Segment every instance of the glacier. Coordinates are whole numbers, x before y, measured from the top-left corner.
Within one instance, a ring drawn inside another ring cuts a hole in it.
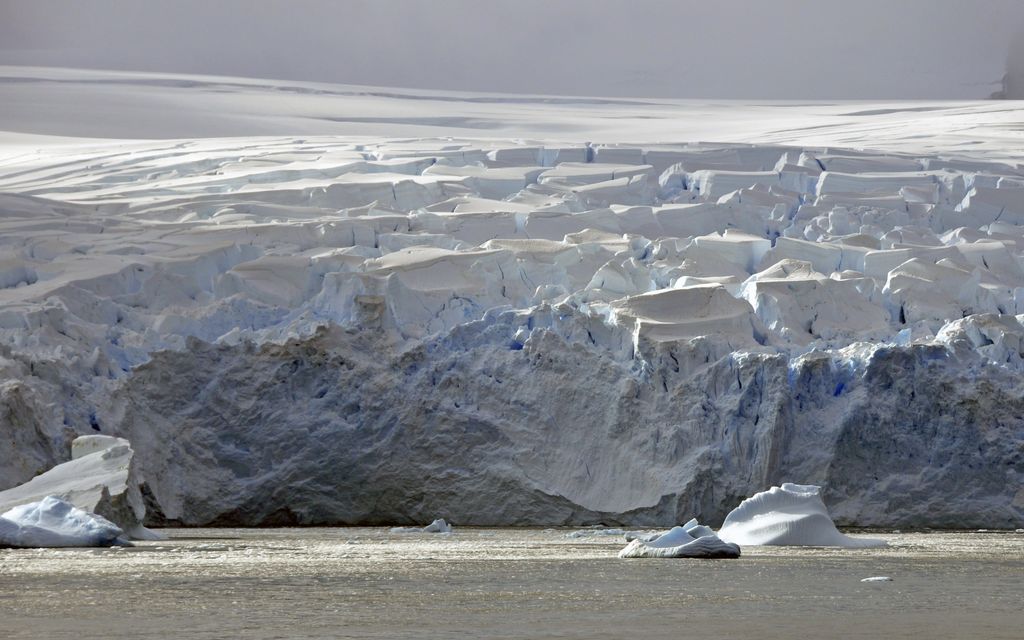
[[[132,442],[131,507],[149,525],[421,524],[441,518],[464,525],[668,526],[694,518],[717,526],[742,499],[786,480],[822,486],[821,499],[840,526],[1016,528],[1024,524],[1024,171],[1004,128],[1022,109],[953,102],[922,113],[906,105],[758,105],[582,99],[570,105],[546,99],[270,85],[191,78],[165,79],[151,99],[185,107],[168,113],[176,139],[160,139],[158,122],[136,110],[153,79],[127,74],[9,68],[0,82],[0,96],[40,97],[67,90],[80,98],[81,116],[57,128],[52,113],[13,112],[1,122],[0,177],[0,490],[15,487],[70,459],[79,436],[108,436]],[[380,110],[410,115],[388,135],[367,131],[357,115]],[[115,102],[127,119],[120,134],[94,113]],[[246,130],[201,121],[215,104]],[[451,124],[465,116],[486,127]]]

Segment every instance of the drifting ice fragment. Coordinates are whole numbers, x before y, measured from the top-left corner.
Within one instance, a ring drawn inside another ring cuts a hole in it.
[[[621,529],[601,529],[582,529],[565,534],[565,538],[580,538],[589,537],[612,536],[620,536],[624,535],[628,537],[630,534]]]
[[[451,533],[453,530],[450,524],[443,519],[436,519],[430,524],[423,528],[423,531],[427,533]]]
[[[826,546],[858,548],[887,546],[885,540],[851,538],[839,532],[832,521],[820,496],[820,487],[812,485],[799,485],[785,482],[781,487],[774,487],[744,500],[738,507],[728,514],[718,534],[723,540],[743,545]]]
[[[891,582],[893,578],[885,576],[876,576],[874,577],[870,577],[862,579],[861,582],[867,583],[880,582]]]
[[[697,538],[709,535],[716,535],[713,529],[704,525],[700,525],[695,518],[689,521],[680,527],[674,529],[681,529],[687,533],[691,538]],[[661,537],[666,534],[654,533],[626,532],[624,537],[627,542],[635,540],[639,540],[643,542],[650,542]]]
[[[443,519],[436,519],[425,527],[395,527],[390,530],[391,533],[437,533],[448,534],[453,532],[452,526]]]
[[[660,535],[635,537],[619,554],[619,558],[737,558],[741,555],[739,546],[722,540],[707,527],[698,524],[694,519],[682,526],[678,526]]]
[[[0,547],[37,548],[62,547],[103,547],[128,544],[123,530],[103,517],[78,509],[69,502],[49,495],[40,501],[18,506],[0,515]]]

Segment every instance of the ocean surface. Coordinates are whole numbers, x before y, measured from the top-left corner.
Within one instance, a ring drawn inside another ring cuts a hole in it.
[[[456,528],[452,535],[396,533],[380,528],[230,529],[165,529],[168,540],[119,549],[0,550],[0,636],[10,639],[273,638],[796,638],[860,637],[1021,639],[1024,635],[1024,532],[870,533],[890,541],[889,548],[864,550],[746,547],[738,560],[619,560],[615,553],[624,546],[621,535],[603,535],[597,530]],[[860,582],[872,576],[891,576],[891,582]]]

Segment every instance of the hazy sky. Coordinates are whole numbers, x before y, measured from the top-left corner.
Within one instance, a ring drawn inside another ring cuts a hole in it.
[[[1024,0],[160,0],[0,0],[0,63],[199,73],[425,88],[619,96],[782,99],[895,98],[965,98],[989,96],[1003,73],[1010,43],[1024,24]]]

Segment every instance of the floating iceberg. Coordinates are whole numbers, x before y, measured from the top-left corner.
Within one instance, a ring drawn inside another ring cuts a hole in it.
[[[820,496],[820,486],[785,483],[780,487],[774,487],[744,500],[738,507],[728,514],[718,533],[722,540],[746,546],[767,545],[790,546],[824,546],[862,548],[886,546],[886,541],[878,539],[850,538],[837,530]]]
[[[48,496],[55,496],[77,508],[114,522],[133,539],[161,539],[160,535],[141,526],[146,511],[137,485],[138,480],[129,482],[133,452],[127,440],[103,435],[90,435],[76,438],[72,443],[71,460],[55,467],[19,486],[0,492],[0,510],[38,501]]]
[[[69,502],[53,496],[48,496],[39,501],[16,507],[0,515],[0,547],[33,548],[68,547],[103,547],[128,544],[123,529],[102,517],[77,508]]]
[[[453,527],[443,519],[435,519],[428,525],[424,527],[392,527],[390,533],[435,533],[448,534],[453,533]]]
[[[423,532],[428,533],[453,533],[453,527],[443,519],[436,519],[430,523],[430,524],[423,528]]]
[[[633,538],[619,553],[619,558],[739,558],[741,553],[739,545],[721,540],[710,528],[691,520],[684,525],[675,527],[664,533],[651,536],[641,536]]]

